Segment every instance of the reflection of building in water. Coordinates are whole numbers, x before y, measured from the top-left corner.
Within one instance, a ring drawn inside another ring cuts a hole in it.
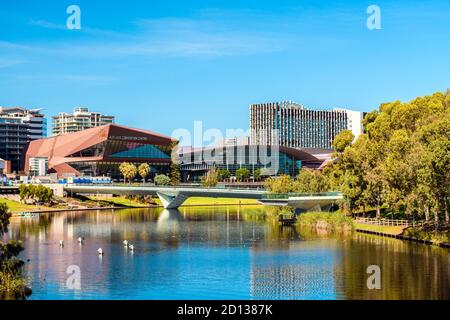
[[[181,218],[180,213],[178,210],[166,210],[162,211],[158,218],[156,227],[156,231],[160,234],[168,234],[175,235],[179,233],[180,227],[180,222]]]
[[[301,242],[298,248],[291,247],[289,254],[280,256],[274,254],[270,251],[253,251],[250,275],[251,285],[251,295],[252,299],[336,299],[336,288],[340,286],[340,277],[337,271],[336,265],[340,264],[340,251],[336,243],[330,242],[312,241],[310,242]]]
[[[251,295],[253,299],[330,299],[334,297],[334,274],[333,269],[328,266],[306,265],[290,265],[286,266],[272,266],[252,268],[251,275]]]

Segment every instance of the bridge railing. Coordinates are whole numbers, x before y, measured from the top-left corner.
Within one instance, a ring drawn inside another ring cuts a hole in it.
[[[268,193],[262,196],[262,200],[279,200],[288,199],[292,197],[341,197],[343,193],[337,192],[324,192],[320,193],[290,193],[280,194]]]
[[[199,185],[188,185],[166,186],[160,186],[152,184],[121,184],[117,183],[105,184],[95,184],[97,183],[89,184],[90,183],[82,184],[78,184],[72,183],[74,184],[65,184],[66,187],[122,187],[137,188],[152,187],[160,189],[191,189],[214,190],[222,191],[231,190],[244,190],[261,191],[265,191],[265,189],[261,187],[254,188],[241,186],[235,186],[231,187],[229,186],[225,186],[207,187]]]

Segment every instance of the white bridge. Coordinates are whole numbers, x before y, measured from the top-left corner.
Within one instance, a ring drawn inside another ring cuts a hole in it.
[[[123,195],[127,196],[132,195],[139,195],[144,196],[153,195],[157,195],[166,209],[175,209],[181,206],[188,198],[193,197],[227,198],[248,199],[254,199],[265,205],[288,206],[305,210],[321,210],[334,204],[343,198],[342,193],[281,194],[270,194],[265,191],[248,189],[215,188],[193,187],[171,187],[149,186],[126,186],[104,185],[65,185],[64,190],[69,194],[86,194],[95,195],[104,194]]]

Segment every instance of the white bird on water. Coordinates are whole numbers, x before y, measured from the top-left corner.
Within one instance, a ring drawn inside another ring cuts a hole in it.
[[[134,251],[134,245],[130,245],[129,248],[131,251]]]
[[[103,256],[104,254],[103,250],[101,249],[103,248],[99,248],[97,251],[99,255],[99,256]]]
[[[84,238],[83,237],[79,237],[77,240],[79,244],[83,244],[84,242]]]
[[[126,248],[128,246],[128,242],[129,241],[125,240],[124,239],[123,244]]]
[[[60,247],[64,247],[64,242],[65,241],[61,240],[59,242]]]

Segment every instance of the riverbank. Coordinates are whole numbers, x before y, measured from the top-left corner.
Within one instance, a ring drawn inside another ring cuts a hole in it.
[[[181,207],[194,206],[211,206],[246,205],[261,205],[257,200],[249,199],[222,198],[196,197],[191,197],[186,200]],[[146,204],[133,199],[129,199],[125,197],[112,197],[108,198],[96,197],[89,197],[90,200],[95,201],[100,201],[122,206],[127,207],[131,207],[135,208],[144,207],[163,206],[159,198],[153,198],[152,201],[153,204]]]
[[[388,226],[368,224],[359,223],[342,213],[338,212],[333,213],[323,212],[314,212],[312,213],[304,213],[299,216],[297,224],[299,226],[308,227],[321,233],[325,232],[344,232],[353,230],[357,232],[376,235],[385,237],[396,238],[402,240],[417,242],[448,248],[450,248],[450,230],[446,230],[436,231],[432,229],[426,230],[419,228],[413,228],[409,226]]]
[[[354,230],[354,225],[352,219],[344,214],[340,212],[335,212],[331,213],[327,212],[307,212],[309,213],[304,213],[299,216],[297,223],[298,226],[309,227],[318,231],[325,232],[323,231],[338,232],[346,232]]]
[[[159,199],[152,199],[152,203],[143,203],[134,199],[129,199],[125,197],[112,197],[108,198],[96,197],[89,197],[83,200],[70,198],[59,198],[60,204],[53,206],[39,206],[20,203],[22,202],[4,198],[0,198],[0,203],[6,203],[14,215],[17,216],[25,212],[40,213],[57,212],[70,211],[105,210],[141,208],[159,208],[163,206]],[[247,199],[214,198],[200,197],[194,197],[186,200],[182,207],[212,206],[261,205],[257,200]]]
[[[427,231],[416,228],[409,227],[403,226],[385,226],[364,224],[358,223],[354,223],[354,227],[355,231],[362,233],[371,234],[387,237],[396,238],[402,240],[425,243],[425,244],[434,245],[447,248],[450,248],[450,235],[449,231]]]

